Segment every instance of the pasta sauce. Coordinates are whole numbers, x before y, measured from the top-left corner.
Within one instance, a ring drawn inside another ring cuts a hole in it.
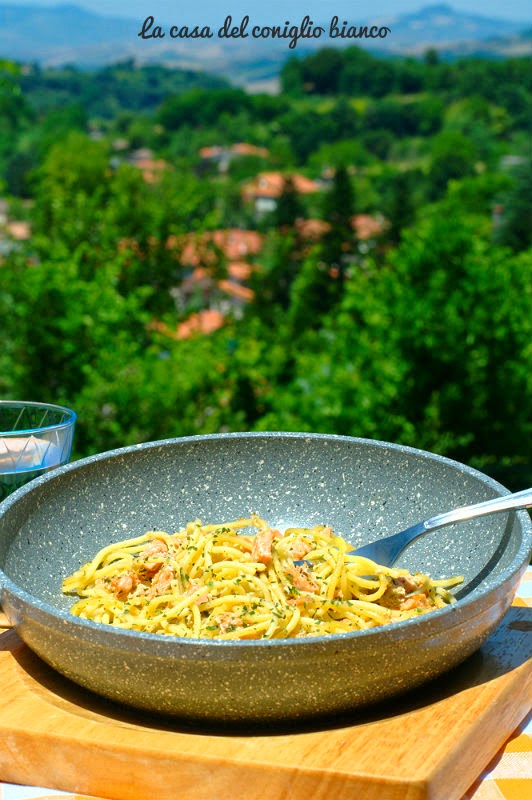
[[[178,532],[150,531],[140,536],[104,547],[93,559],[63,581],[63,592],[78,596],[70,611],[79,617],[125,629],[180,637],[237,640],[273,639],[343,633],[383,625],[423,614],[455,602],[449,589],[463,580],[459,577],[433,580],[427,575],[398,568],[383,567],[368,559],[349,554],[351,546],[328,526],[289,528],[282,533],[257,516],[253,516],[219,524],[204,524],[199,520],[190,522]]]

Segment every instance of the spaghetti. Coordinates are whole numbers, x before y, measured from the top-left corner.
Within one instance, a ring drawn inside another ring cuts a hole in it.
[[[461,582],[459,577],[437,580],[420,573],[412,574],[406,569],[383,567],[368,559],[349,554],[350,545],[324,524],[308,528],[289,528],[282,534],[257,515],[221,524],[204,524],[199,520],[190,522],[175,534],[152,530],[138,537],[106,546],[89,562],[63,581],[63,592],[79,596],[70,611],[79,617],[131,630],[182,637],[221,639],[272,639],[342,633],[374,627],[426,613],[455,601],[448,589]]]

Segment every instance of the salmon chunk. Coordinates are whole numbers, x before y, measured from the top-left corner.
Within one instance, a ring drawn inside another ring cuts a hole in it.
[[[281,535],[279,531],[268,527],[269,528],[261,528],[254,537],[251,554],[252,560],[265,564],[270,563],[273,557],[272,550],[272,545],[275,538],[280,538]]]

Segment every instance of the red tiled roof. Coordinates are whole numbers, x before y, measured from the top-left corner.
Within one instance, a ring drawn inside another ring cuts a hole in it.
[[[150,329],[158,332],[165,336],[174,340],[182,340],[196,334],[210,334],[222,327],[225,321],[223,314],[215,309],[204,309],[192,314],[185,320],[178,324],[177,328],[173,329],[165,323],[158,320],[152,320],[149,326]]]
[[[247,278],[249,276],[251,268],[249,265],[230,265],[228,272],[229,277],[218,281],[215,283],[208,271],[200,267],[194,269],[192,273],[183,280],[181,284],[181,288],[185,293],[197,290],[213,290],[215,286],[224,292],[231,295],[236,298],[247,302],[253,299],[255,293],[250,289],[239,282],[244,279],[244,271]],[[232,266],[238,267],[235,269],[231,269]],[[245,271],[239,268],[246,267]]]
[[[215,282],[208,270],[202,267],[197,267],[181,282],[181,288],[184,293],[191,293],[197,290],[211,293],[216,288],[229,295],[244,302],[250,302],[254,297],[254,291],[241,283],[250,276],[252,269],[251,265],[240,262],[235,262],[228,265],[228,277]]]
[[[301,236],[312,241],[317,241],[330,230],[330,223],[324,220],[311,218],[312,219],[300,219],[296,221],[297,228]]]
[[[269,155],[269,150],[249,143],[241,142],[227,147],[218,145],[201,147],[199,151],[199,156],[204,159],[217,159],[230,154],[238,156],[257,156],[266,159]]]
[[[149,183],[153,183],[160,179],[162,173],[167,167],[167,163],[161,159],[153,159],[148,158],[144,159],[136,159],[133,163],[134,166],[141,170],[144,180]]]
[[[234,228],[232,229],[222,229],[204,232],[198,235],[194,234],[186,234],[181,240],[183,247],[180,257],[181,263],[192,266],[209,265],[216,257],[216,250],[220,250],[225,257],[231,261],[238,261],[244,258],[257,254],[262,250],[263,236],[257,231]],[[168,247],[178,246],[179,240],[175,237],[170,237],[168,241]]]
[[[269,150],[265,148],[246,143],[238,143],[231,146],[231,152],[237,155],[244,156],[256,156],[266,158],[269,156]]]
[[[10,236],[12,238],[18,241],[28,240],[31,235],[31,231],[30,224],[25,221],[20,221],[11,221],[6,224],[6,230]]]
[[[252,289],[235,282],[227,279],[223,279],[218,282],[218,287],[227,294],[232,296],[236,299],[240,300],[244,302],[249,302],[253,299],[255,295]]]
[[[351,225],[358,238],[362,240],[366,240],[378,235],[383,231],[383,222],[377,218],[367,214],[356,214],[351,219]],[[296,222],[299,231],[302,236],[310,240],[317,241],[330,230],[330,224],[327,220],[313,219],[301,219]]]
[[[208,159],[217,158],[222,156],[224,152],[224,148],[220,146],[207,146],[199,149],[199,154],[201,158]]]
[[[220,311],[213,309],[205,309],[191,315],[188,319],[180,323],[177,328],[177,339],[185,339],[195,334],[209,334],[214,332],[223,326],[225,321],[224,315]]]
[[[383,232],[383,222],[367,214],[357,214],[352,217],[351,222],[353,228],[356,234],[359,239],[366,240],[378,235]]]
[[[259,174],[245,185],[242,191],[244,196],[250,199],[261,197],[278,198],[283,192],[286,186],[287,180],[291,180],[295,190],[300,194],[306,194],[319,191],[319,185],[314,181],[302,175],[294,174],[290,176],[286,176],[279,172],[265,172]]]
[[[240,282],[248,280],[253,272],[253,266],[247,262],[237,261],[229,263],[227,268],[229,276],[235,280]]]

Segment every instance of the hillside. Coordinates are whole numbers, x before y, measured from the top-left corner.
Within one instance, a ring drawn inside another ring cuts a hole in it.
[[[234,82],[260,87],[276,79],[281,66],[290,54],[304,55],[320,47],[359,44],[382,54],[421,55],[429,48],[438,49],[445,58],[481,53],[485,56],[498,57],[529,55],[532,31],[526,31],[520,23],[477,15],[466,14],[442,4],[429,6],[415,13],[383,18],[347,20],[349,24],[387,26],[391,31],[385,38],[375,39],[330,38],[330,19],[321,21],[324,31],[321,38],[300,40],[295,49],[289,49],[288,40],[251,38],[227,41],[217,37],[218,24],[224,19],[212,20],[213,37],[209,39],[159,39],[143,40],[138,36],[143,20],[111,17],[91,13],[74,5],[62,5],[52,8],[0,3],[0,55],[5,58],[47,66],[74,64],[80,67],[95,67],[130,58],[142,63],[163,63],[169,66],[210,71],[229,76]]]
[[[139,442],[220,431],[300,430],[378,438],[440,453],[482,469],[516,490],[531,485],[529,446],[532,420],[525,398],[532,396],[530,295],[532,286],[529,58],[487,59],[390,58],[353,47],[326,49],[283,64],[277,96],[215,85],[220,76],[191,74],[126,60],[94,70],[3,64],[0,89],[0,316],[3,326],[0,353],[0,397],[39,397],[77,410],[76,456]]]

